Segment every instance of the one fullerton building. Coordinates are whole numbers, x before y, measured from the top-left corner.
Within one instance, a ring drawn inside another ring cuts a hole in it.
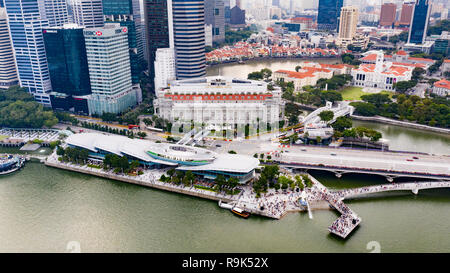
[[[157,98],[154,102],[155,114],[176,124],[200,124],[212,126],[216,129],[235,129],[247,125],[254,129],[259,125],[259,130],[262,132],[269,128],[273,129],[278,128],[278,123],[284,113],[284,104],[281,98],[281,89],[278,87],[269,88],[266,82],[260,81],[246,80],[220,76],[211,76],[191,79],[171,81],[168,87],[157,90]]]

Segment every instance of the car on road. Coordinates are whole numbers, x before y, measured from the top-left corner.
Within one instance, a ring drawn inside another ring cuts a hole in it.
[[[304,148],[302,148],[301,151],[308,151]]]
[[[216,147],[221,147],[221,145],[220,144],[216,144]]]
[[[406,159],[406,161],[414,161],[411,159]]]
[[[414,156],[413,155],[413,159],[420,159],[418,157]]]
[[[336,153],[332,153],[329,155],[336,156],[338,155]]]

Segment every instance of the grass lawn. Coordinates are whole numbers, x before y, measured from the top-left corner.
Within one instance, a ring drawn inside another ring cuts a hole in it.
[[[9,138],[9,136],[5,135],[0,135],[0,141],[1,141],[5,139]]]
[[[363,92],[361,87],[345,87],[341,92],[344,101],[345,100],[361,100],[361,96],[371,94],[375,94],[373,93],[369,93]],[[392,98],[393,92],[385,91],[384,91],[384,90],[379,93],[384,94],[388,94],[390,98],[391,96]]]

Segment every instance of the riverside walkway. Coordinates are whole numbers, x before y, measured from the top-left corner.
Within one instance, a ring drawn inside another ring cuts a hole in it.
[[[450,188],[450,181],[429,181],[427,182],[419,182],[399,183],[380,185],[371,186],[358,188],[335,191],[332,192],[332,194],[338,196],[341,200],[355,198],[364,196],[375,193],[391,191],[402,191],[409,190],[413,192],[414,194],[418,194],[418,191],[423,189],[444,188]]]

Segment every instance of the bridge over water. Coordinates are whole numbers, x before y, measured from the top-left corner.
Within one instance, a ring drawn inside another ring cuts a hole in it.
[[[427,189],[442,188],[450,188],[450,181],[429,181],[425,182],[419,182],[399,183],[379,185],[364,187],[334,191],[331,192],[331,193],[338,196],[341,200],[355,198],[364,196],[376,193],[392,191],[404,191],[409,190],[413,192],[414,194],[418,194],[419,190]]]
[[[397,177],[405,177],[444,180],[450,180],[450,157],[446,156],[422,155],[407,153],[400,153],[377,151],[328,148],[314,148],[306,146],[297,146],[286,149],[282,152],[278,152],[274,153],[274,160],[281,165],[292,169],[317,170],[326,170],[335,173],[336,177],[340,177],[346,173],[359,173],[380,175],[386,177],[390,183]]]

